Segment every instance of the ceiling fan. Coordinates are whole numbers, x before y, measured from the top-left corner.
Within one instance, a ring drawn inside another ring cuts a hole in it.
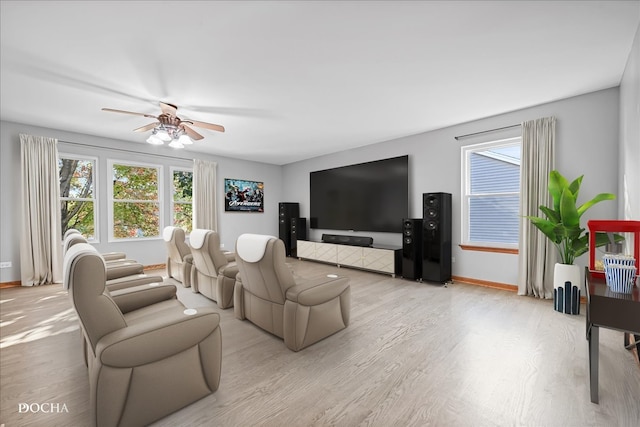
[[[154,119],[157,121],[133,130],[136,132],[145,132],[149,130],[153,130],[152,135],[146,140],[151,144],[161,145],[165,142],[170,142],[169,146],[176,148],[183,148],[184,145],[193,143],[193,140],[200,140],[205,138],[189,126],[193,126],[222,132],[226,131],[223,126],[189,119],[181,119],[176,115],[178,107],[172,104],[160,102],[161,114],[157,116],[148,114],[108,108],[102,108],[103,111],[121,113],[142,116]]]

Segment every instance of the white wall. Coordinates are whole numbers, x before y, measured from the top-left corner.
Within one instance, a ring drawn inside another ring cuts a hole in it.
[[[356,163],[408,154],[410,165],[410,200],[409,213],[411,217],[422,217],[422,194],[428,192],[448,192],[453,194],[453,255],[457,261],[453,264],[453,275],[507,284],[517,285],[517,255],[460,250],[459,245],[461,239],[460,196],[461,192],[460,147],[472,140],[457,141],[453,137],[518,124],[523,121],[549,116],[557,117],[556,139],[556,168],[571,179],[585,174],[581,193],[583,197],[602,192],[617,193],[618,139],[619,119],[618,112],[619,96],[618,87],[596,92],[447,128],[290,164],[284,166],[283,178],[284,192],[289,200],[300,202],[301,216],[309,218],[309,173],[313,171]],[[617,218],[617,204],[613,202],[604,202],[586,213],[583,221],[594,218]],[[352,233],[372,236],[377,243],[401,246],[401,235],[393,233]],[[341,231],[312,230],[310,239],[319,240],[323,232],[347,234]],[[582,257],[578,263],[586,266],[587,258]],[[635,191],[640,191],[636,183]]]
[[[0,198],[1,202],[0,215],[0,261],[12,261],[12,268],[0,270],[0,283],[19,281],[20,249],[19,219],[21,215],[20,208],[20,133],[57,138],[61,141],[90,145],[84,146],[59,142],[58,150],[62,153],[84,155],[98,158],[98,229],[101,242],[94,244],[100,252],[121,251],[145,265],[162,264],[166,262],[166,250],[162,239],[108,243],[107,216],[107,159],[135,161],[163,165],[166,200],[170,200],[169,188],[170,166],[192,167],[194,153],[130,142],[120,141],[2,121],[0,132]],[[282,201],[282,171],[280,166],[197,154],[198,158],[218,163],[218,223],[221,241],[227,249],[233,250],[236,238],[244,232],[278,235],[278,202]],[[265,185],[265,213],[224,212],[224,178],[232,178],[262,181]],[[167,226],[170,219],[169,203],[165,203],[164,219]]]
[[[619,170],[619,192],[621,196],[619,200],[619,219],[640,220],[640,161],[640,27],[639,25],[620,85],[620,149]]]
[[[638,40],[637,36],[621,88],[613,88],[434,131],[286,165],[282,167],[227,158],[201,157],[218,163],[219,190],[222,194],[223,178],[241,178],[265,182],[265,214],[220,212],[219,223],[223,244],[232,249],[237,236],[245,231],[277,235],[277,202],[300,202],[301,217],[309,217],[309,172],[317,170],[408,154],[410,169],[410,198],[409,213],[411,217],[422,217],[422,193],[442,191],[453,193],[453,255],[456,259],[453,269],[453,275],[516,285],[517,255],[462,251],[458,246],[460,242],[460,147],[472,140],[455,141],[456,136],[498,128],[545,116],[555,116],[557,120],[556,168],[571,179],[584,174],[581,199],[602,192],[619,193],[623,187],[621,181],[626,178],[629,217],[637,219],[640,211],[639,147],[638,66]],[[19,237],[18,232],[20,177],[19,133],[48,136],[71,142],[80,142],[102,147],[148,150],[146,144],[137,144],[6,122],[2,122],[0,130],[0,201],[0,261],[13,261],[13,269],[0,269],[0,282],[19,281]],[[160,241],[100,244],[99,251],[122,250],[145,264],[163,264],[165,253]],[[586,213],[584,220],[624,217],[616,202],[603,202]],[[354,233],[372,236],[377,243],[401,246],[400,233]],[[95,148],[89,152],[114,158],[114,151]],[[319,239],[326,230],[312,230],[310,239]],[[189,164],[189,159],[176,160],[176,165]],[[577,263],[585,266],[588,259],[584,256]],[[222,207],[221,193],[218,200]]]

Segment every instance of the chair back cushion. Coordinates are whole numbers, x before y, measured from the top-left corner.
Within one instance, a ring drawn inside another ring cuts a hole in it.
[[[82,233],[78,230],[73,228],[70,228],[66,230],[63,236],[63,241],[71,234],[80,234]]]
[[[105,288],[106,280],[106,268],[104,260],[94,247],[86,243],[78,243],[69,248],[64,258],[64,287],[68,289],[74,306],[86,338],[94,355],[97,342],[105,335],[126,326],[124,316]]]
[[[203,229],[193,229],[190,238],[192,249],[193,263],[196,269],[201,273],[211,277],[217,277],[220,270],[228,264],[228,261],[220,248],[220,242],[219,235],[215,231]]]
[[[236,241],[236,258],[244,289],[254,295],[265,300],[279,304],[284,304],[286,291],[291,287],[296,285],[292,274],[286,263],[285,247],[283,241],[273,236],[249,234],[242,234]]]
[[[183,263],[185,255],[190,255],[191,251],[185,240],[185,233],[182,228],[171,226],[167,226],[163,231],[163,238],[166,243],[167,250],[169,258],[180,265]]]
[[[63,254],[66,254],[70,247],[71,247],[76,244],[81,243],[88,243],[84,236],[78,233],[68,233],[64,239],[63,244]]]

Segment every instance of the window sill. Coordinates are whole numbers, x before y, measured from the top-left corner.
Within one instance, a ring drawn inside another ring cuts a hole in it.
[[[460,248],[464,250],[478,251],[487,252],[498,253],[515,254],[519,254],[519,250],[514,248],[498,247],[477,246],[465,244],[459,244]]]

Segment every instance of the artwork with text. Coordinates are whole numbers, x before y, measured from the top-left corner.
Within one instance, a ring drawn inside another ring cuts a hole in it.
[[[264,212],[264,183],[260,182],[237,179],[231,179],[225,178],[225,211]]]

